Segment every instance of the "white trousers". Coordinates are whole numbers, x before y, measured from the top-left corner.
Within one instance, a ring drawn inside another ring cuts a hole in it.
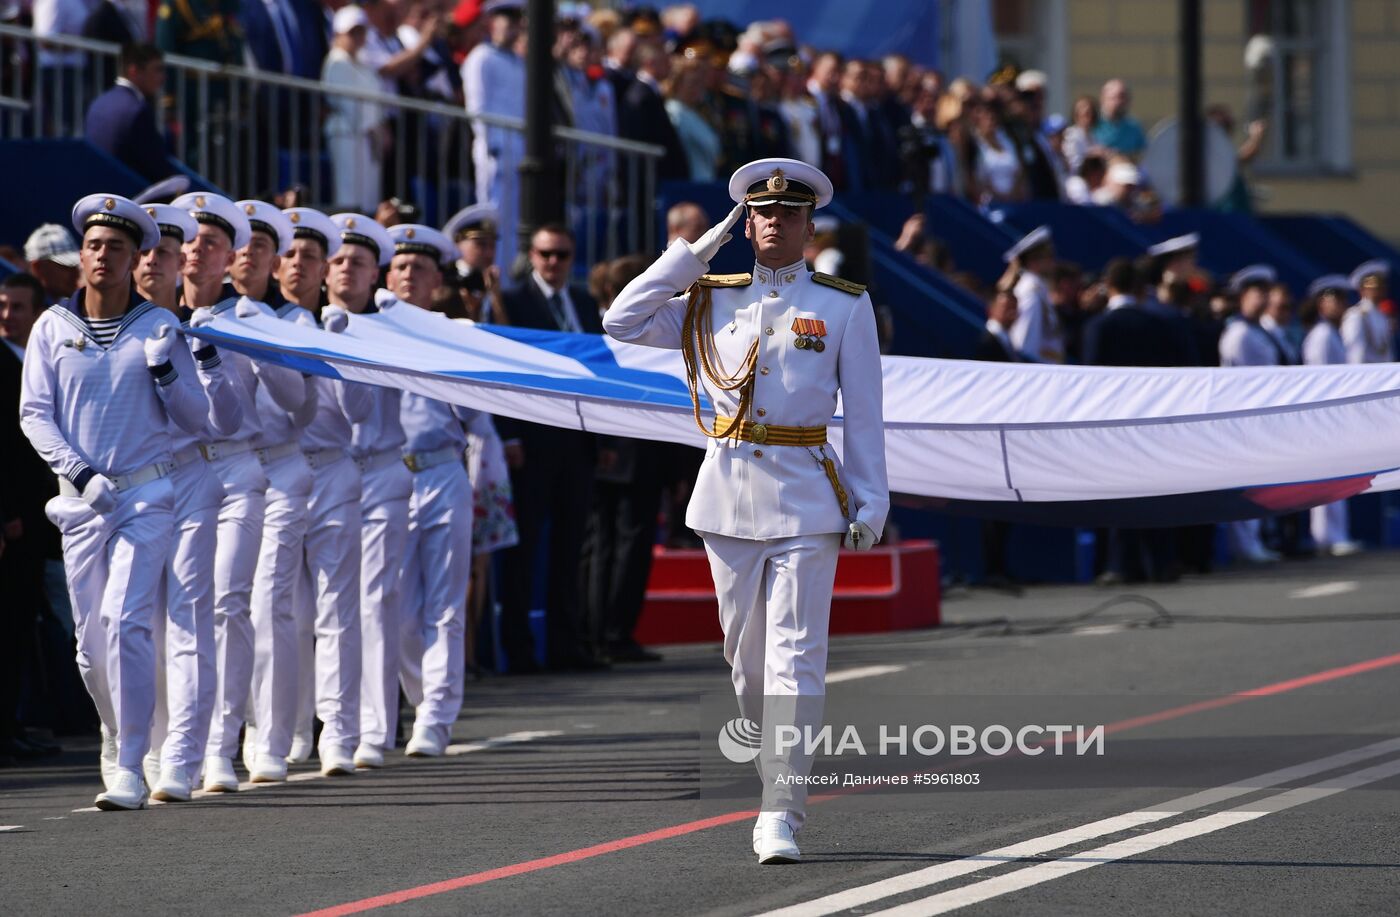
[[[362,132],[351,134],[332,134],[327,136],[327,146],[332,165],[334,204],[356,208],[371,214],[381,199],[381,170],[379,161],[375,156],[367,133]]]
[[[251,615],[251,593],[260,544],[268,483],[259,461],[250,451],[217,460],[209,465],[224,486],[225,495],[218,512],[217,539],[214,568],[215,599],[214,604],[217,674],[217,692],[206,751],[206,756],[231,758],[237,755],[239,736],[247,711],[254,656],[254,636]]]
[[[413,475],[403,463],[398,461],[362,474],[361,509],[360,625],[363,650],[360,701],[360,742],[382,749],[393,748],[399,709],[398,692],[402,622],[402,576],[409,533],[409,504],[413,489]]]
[[[472,151],[476,180],[477,203],[494,203],[498,212],[497,226],[498,246],[496,263],[504,275],[508,273],[519,249],[517,234],[519,218],[520,174],[519,170],[524,154],[524,135],[505,136],[507,132],[483,126],[474,138]],[[488,133],[502,146],[492,156]]]
[[[1230,547],[1238,559],[1247,559],[1257,556],[1265,549],[1261,539],[1261,522],[1257,519],[1251,519],[1227,523]]]
[[[62,534],[62,548],[70,598],[74,614],[78,668],[104,726],[117,737],[119,767],[139,770],[150,745],[150,734],[155,705],[156,671],[152,626],[160,579],[168,558],[172,538],[174,494],[169,479],[161,478],[119,495],[116,509],[99,517],[81,498],[58,496],[47,502],[46,513]]]
[[[214,617],[214,571],[209,559],[216,556],[216,532],[223,487],[202,458],[176,469],[170,478],[174,493],[174,530],[170,554],[162,579],[161,595],[164,612],[152,618],[157,667],[157,700],[152,733],[152,749],[159,747],[162,766],[198,769],[203,759],[217,693],[216,639]]]
[[[1326,548],[1350,540],[1348,506],[1346,500],[1341,500],[1326,505],[1314,507],[1310,510],[1310,528],[1313,539],[1318,548]]]
[[[715,586],[724,638],[724,654],[732,669],[732,679],[742,715],[764,725],[765,746],[757,762],[764,785],[763,811],[777,813],[797,830],[805,820],[806,792],[800,781],[777,786],[776,775],[788,774],[805,776],[810,773],[811,758],[800,754],[801,749],[777,755],[768,741],[775,728],[775,721],[803,728],[820,728],[824,696],[830,609],[841,535],[821,534],[766,540],[742,539],[702,532]]]
[[[302,574],[304,542],[308,524],[308,505],[312,484],[310,469],[300,452],[279,459],[263,469],[269,481],[263,527],[251,598],[251,617],[254,634],[254,656],[251,691],[251,723],[258,727],[255,745],[257,753],[283,759],[288,755],[298,710],[299,665],[297,635],[297,585]]]
[[[472,563],[473,488],[461,462],[447,462],[414,475],[403,584],[402,683],[410,703],[416,707],[415,724],[450,726],[455,722],[462,706],[465,677],[465,604]]]
[[[298,680],[306,688],[304,695],[299,691],[298,709],[309,711],[312,707],[323,724],[320,748],[335,748],[350,756],[360,740],[361,639],[359,610],[360,594],[360,478],[357,466],[347,457],[313,471],[304,549],[305,558],[297,602],[298,656],[307,674]],[[308,718],[304,734],[300,717],[297,733],[311,736]]]

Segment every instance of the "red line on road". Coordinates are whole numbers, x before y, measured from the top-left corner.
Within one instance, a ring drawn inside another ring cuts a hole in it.
[[[759,812],[749,809],[676,825],[566,852],[482,871],[451,879],[372,897],[302,914],[297,917],[341,917],[503,879],[709,829],[756,817]],[[1400,664],[1400,654],[1394,654],[1327,670],[1149,714],[1105,725],[1105,733],[1120,732],[1228,706],[1258,697],[1271,696]],[[812,795],[808,802],[815,803],[844,794]]]

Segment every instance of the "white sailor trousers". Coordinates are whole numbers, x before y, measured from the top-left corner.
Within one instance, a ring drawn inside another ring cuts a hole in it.
[[[399,705],[398,692],[402,622],[402,574],[409,533],[409,504],[413,489],[412,474],[402,461],[397,461],[363,472],[360,504],[361,522],[360,618],[363,655],[360,703],[360,742],[386,750],[394,745]]]
[[[215,597],[214,604],[217,674],[217,692],[206,751],[208,756],[231,758],[237,754],[239,735],[247,710],[254,655],[254,637],[251,616],[251,593],[260,544],[268,481],[256,456],[249,451],[210,462],[210,467],[224,486],[225,495],[219,509],[214,570]]]
[[[118,738],[118,766],[139,770],[149,747],[156,688],[155,650],[152,631],[160,579],[169,554],[173,527],[173,491],[168,478],[158,478],[119,495],[115,510],[99,517],[80,497],[57,496],[47,503],[46,513],[62,534],[63,558],[74,616],[78,668],[104,726]]]
[[[312,659],[314,711],[323,724],[320,748],[336,748],[350,756],[358,743],[360,730],[361,638],[359,609],[360,595],[360,473],[348,456],[313,470],[308,527],[304,543],[305,559],[303,585],[298,591],[299,633],[309,620],[315,648],[306,654]]]
[[[209,560],[216,556],[216,531],[223,488],[202,457],[175,469],[170,478],[174,494],[174,528],[170,553],[162,580],[163,612],[152,618],[158,671],[158,698],[152,735],[152,746],[158,746],[162,765],[196,769],[203,760],[217,693],[216,639],[214,617],[214,567]]]
[[[473,488],[462,462],[445,462],[414,475],[403,589],[402,681],[405,694],[416,709],[415,724],[451,726],[462,707],[465,676],[465,604],[472,562]]]
[[[764,540],[743,539],[701,532],[714,580],[724,638],[724,654],[732,669],[732,680],[742,715],[765,724],[765,737],[771,736],[774,719],[800,728],[819,728],[823,712],[830,609],[841,536],[837,534],[816,534]],[[763,811],[780,813],[796,831],[805,821],[806,790],[800,783],[777,786],[774,777],[779,774],[808,775],[811,759],[797,750],[776,756],[766,746],[757,762],[764,785]]]
[[[1332,503],[1311,508],[1310,513],[1310,527],[1312,537],[1319,549],[1350,541],[1348,507],[1346,500],[1340,500]]]
[[[251,686],[253,723],[257,726],[255,748],[258,753],[284,759],[289,752],[298,710],[299,674],[297,588],[302,569],[304,541],[308,525],[308,503],[312,485],[311,472],[302,453],[298,451],[263,466],[268,482],[264,520],[251,597],[251,617],[254,635],[254,657]]]

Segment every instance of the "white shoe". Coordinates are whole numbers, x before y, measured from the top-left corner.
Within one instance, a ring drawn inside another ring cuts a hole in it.
[[[321,772],[323,776],[349,776],[355,774],[355,764],[351,755],[341,748],[323,746],[320,750]]]
[[[779,819],[765,820],[758,830],[758,843],[757,854],[761,865],[780,864],[800,862],[800,851],[795,841],[793,829],[785,820]]]
[[[1364,550],[1363,546],[1358,542],[1349,540],[1332,544],[1328,550],[1333,557],[1341,557],[1353,555],[1359,553]]]
[[[256,750],[257,728],[251,724],[245,724],[242,748],[242,759],[245,770],[252,772],[257,761],[258,755]]]
[[[255,783],[272,783],[286,781],[288,769],[286,760],[272,755],[260,754],[256,755],[250,770],[250,782]]]
[[[94,804],[103,811],[117,811],[142,809],[147,806],[148,796],[147,787],[143,775],[138,770],[119,767],[115,769],[107,790],[97,796]]]
[[[1281,559],[1281,555],[1267,548],[1261,548],[1254,552],[1245,554],[1244,558],[1248,563],[1258,565],[1265,565],[1277,563]]]
[[[415,724],[412,737],[406,748],[406,754],[411,757],[436,757],[444,754],[450,739],[450,727],[441,725]]]
[[[172,765],[163,768],[158,779],[153,785],[152,798],[164,802],[181,802],[190,800],[192,793],[192,782],[188,768]]]
[[[290,751],[286,759],[288,763],[295,764],[305,763],[309,761],[314,750],[314,744],[310,736],[295,735],[293,739]]]
[[[384,761],[384,755],[382,750],[372,745],[362,742],[355,751],[353,761],[357,768],[377,769],[383,767]]]
[[[118,766],[118,745],[116,736],[108,732],[107,728],[103,725],[101,732],[100,767],[104,786],[110,786]]]
[[[148,787],[155,787],[160,781],[162,770],[159,750],[151,750],[143,760],[143,773]]]
[[[203,789],[207,792],[236,792],[239,788],[239,781],[234,769],[232,759],[225,757],[207,757],[204,766],[204,780]]]

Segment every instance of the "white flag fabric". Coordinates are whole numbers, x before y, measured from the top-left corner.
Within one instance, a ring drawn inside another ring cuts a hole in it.
[[[1400,364],[1240,368],[1125,368],[996,363],[884,356],[885,437],[891,490],[950,511],[1056,524],[1167,525],[1234,519],[1304,508],[1358,493],[1400,487]],[[618,436],[702,445],[705,441],[694,423],[680,353],[625,344],[600,336],[521,329],[456,321],[401,303],[379,314],[353,315],[346,333],[334,334],[261,315],[242,320],[224,314],[199,334],[235,351],[316,374],[394,387],[521,420]],[[829,436],[841,448],[839,408]]]

